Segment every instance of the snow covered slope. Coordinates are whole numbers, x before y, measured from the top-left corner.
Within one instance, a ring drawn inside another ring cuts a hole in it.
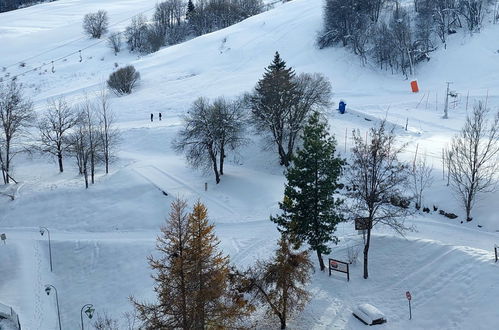
[[[387,329],[493,329],[499,319],[493,308],[498,304],[497,265],[493,264],[491,250],[495,242],[499,243],[499,223],[496,218],[498,194],[491,194],[478,205],[472,224],[460,224],[463,214],[439,171],[441,149],[459,128],[466,114],[466,97],[468,93],[468,112],[474,101],[488,96],[489,106],[498,107],[499,56],[496,52],[499,26],[489,26],[478,36],[453,35],[446,50],[439,50],[431,61],[420,66],[417,76],[422,93],[411,95],[408,81],[402,77],[359,65],[359,60],[343,49],[318,50],[314,45],[316,33],[321,29],[322,0],[294,0],[233,26],[142,57],[123,51],[116,57],[104,43],[82,36],[81,18],[86,13],[100,9],[108,10],[112,30],[122,30],[139,11],[151,15],[154,2],[143,0],[60,0],[0,15],[0,67],[7,67],[0,75],[5,79],[23,73],[18,79],[27,85],[27,93],[34,98],[36,110],[42,110],[48,98],[64,95],[74,102],[98,89],[116,67],[131,63],[141,72],[142,83],[132,95],[111,99],[122,133],[119,159],[108,176],[98,173],[98,182],[87,191],[72,167],[60,176],[52,162],[37,158],[17,158],[16,178],[22,180],[15,202],[0,198],[0,232],[7,232],[7,244],[0,247],[0,300],[13,306],[20,315],[23,329],[56,329],[56,317],[53,296],[47,297],[43,289],[48,282],[59,289],[63,328],[75,329],[79,326],[79,308],[88,302],[117,318],[132,308],[126,297],[153,298],[152,285],[145,257],[154,251],[154,242],[174,197],[183,196],[192,202],[199,198],[207,205],[224,250],[236,265],[247,266],[257,258],[270,256],[279,233],[267,217],[277,211],[277,203],[282,197],[284,179],[273,152],[262,150],[257,135],[228,166],[220,185],[215,186],[210,175],[186,167],[183,158],[172,151],[170,143],[181,125],[181,116],[198,96],[235,96],[252,88],[276,51],[298,72],[322,72],[332,81],[335,102],[345,98],[348,110],[342,117],[332,110],[329,119],[342,152],[352,144],[349,136],[345,142],[345,130],[359,129],[363,133],[379,118],[386,118],[396,125],[401,141],[409,143],[406,158],[412,159],[416,146],[427,153],[435,167],[433,187],[426,196],[426,203],[459,214],[460,218],[451,221],[436,214],[415,216],[408,220],[419,229],[404,240],[381,228],[373,243],[371,278],[367,281],[361,279],[361,265],[353,266],[351,283],[316,272],[311,289],[315,298],[290,327],[297,329],[359,329],[364,327],[351,314],[352,307],[359,302],[371,302],[388,316]],[[447,121],[441,119],[446,81],[452,81],[460,96]],[[346,245],[359,240],[350,223],[339,227],[342,245],[333,249],[333,256],[344,257]],[[54,272],[49,272],[47,242],[37,231],[40,224],[50,228],[53,242]],[[414,320],[408,321],[404,292],[411,289],[414,299]],[[149,113],[163,112],[163,122],[149,123]],[[402,129],[408,120],[408,131]]]

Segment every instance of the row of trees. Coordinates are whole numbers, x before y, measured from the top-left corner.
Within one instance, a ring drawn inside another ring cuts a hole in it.
[[[414,0],[412,7],[404,6],[397,0],[393,1],[383,0],[326,0],[324,12],[324,27],[318,38],[318,43],[321,48],[328,47],[339,43],[343,46],[349,48],[365,62],[369,59],[373,60],[382,68],[394,71],[400,71],[406,75],[412,74],[416,65],[421,61],[430,59],[430,53],[436,50],[439,39],[445,47],[448,34],[454,34],[457,29],[464,27],[471,32],[479,31],[481,27],[487,8],[491,1],[487,0]]]
[[[251,325],[245,318],[258,307],[264,308],[269,315],[278,319],[282,330],[286,328],[289,318],[304,307],[310,296],[305,287],[310,280],[312,265],[308,252],[294,250],[305,244],[316,252],[321,270],[326,269],[321,254],[330,253],[331,245],[339,241],[334,234],[338,224],[346,220],[345,213],[349,212],[352,218],[361,219],[366,229],[364,244],[364,278],[368,278],[368,260],[373,228],[380,224],[390,227],[402,235],[411,228],[405,225],[404,218],[412,212],[407,203],[413,198],[406,188],[412,186],[417,203],[422,203],[422,195],[431,180],[431,168],[424,157],[415,158],[412,165],[398,159],[406,146],[397,143],[394,128],[390,129],[383,120],[364,137],[355,130],[350,166],[337,154],[335,138],[329,135],[327,121],[319,112],[313,112],[307,119],[300,137],[302,142],[296,151],[286,172],[286,183],[283,202],[279,204],[282,212],[270,219],[277,224],[282,235],[274,258],[256,263],[244,272],[229,266],[229,259],[217,250],[218,241],[213,233],[213,225],[208,224],[206,208],[198,202],[190,214],[185,214],[186,203],[177,199],[173,204],[169,221],[158,241],[157,249],[162,253],[160,259],[150,258],[151,267],[158,273],[154,276],[158,301],[154,304],[133,302],[146,329],[167,328],[243,328]],[[452,140],[451,174],[455,185],[462,185],[457,191],[465,198],[471,190],[475,195],[491,187],[498,167],[499,145],[497,134],[499,130],[499,113],[492,121],[488,120],[489,111],[480,102],[468,118],[461,132]],[[341,179],[351,187],[342,197],[339,193],[342,187]]]
[[[43,2],[56,1],[54,0],[2,0],[0,3],[0,12],[4,12],[13,10],[29,6],[35,4]]]
[[[157,4],[153,15],[150,21],[143,13],[133,17],[130,24],[123,33],[113,31],[108,37],[108,44],[116,54],[121,51],[123,39],[131,52],[150,53],[158,51],[162,46],[177,44],[191,37],[198,36],[227,27],[254,15],[261,13],[265,9],[261,0],[199,0],[195,2],[180,0],[167,0]],[[109,22],[106,11],[101,10],[97,12],[85,15],[83,22],[83,27],[86,34],[93,38],[100,38],[108,32]]]
[[[94,184],[96,167],[102,163],[107,174],[118,139],[118,132],[115,126],[115,116],[110,107],[108,94],[103,88],[93,101],[86,96],[84,101],[78,106],[72,106],[63,98],[53,99],[48,102],[46,110],[36,118],[31,101],[23,95],[23,87],[12,80],[11,84],[0,85],[0,121],[1,125],[0,144],[0,161],[3,180],[5,184],[15,181],[12,176],[13,160],[16,155],[23,152],[30,152],[34,150],[53,157],[57,160],[59,172],[64,172],[64,160],[68,155],[75,159],[80,174],[84,176],[86,189],[90,182]],[[39,133],[39,137],[34,137],[28,129],[35,127]],[[27,140],[38,141],[34,143]]]
[[[289,166],[298,141],[307,119],[315,111],[323,112],[330,104],[332,89],[330,83],[323,75],[302,73],[297,76],[292,68],[288,68],[277,51],[273,61],[266,69],[266,72],[253,91],[231,101],[221,98],[216,99],[212,104],[208,99],[201,98],[195,101],[184,118],[185,125],[173,143],[173,147],[179,152],[183,152],[189,164],[207,169],[213,169],[217,184],[223,172],[224,161],[229,151],[235,151],[247,141],[245,128],[249,123],[256,130],[265,137],[268,147],[277,149],[280,165]]]
[[[398,160],[406,145],[397,145],[395,132],[387,127],[385,122],[372,129],[365,138],[358,132],[353,132],[354,142],[351,163],[356,166],[345,166],[346,162],[335,155],[335,141],[329,138],[321,113],[329,104],[331,93],[330,84],[322,76],[301,74],[297,77],[276,52],[274,60],[256,86],[253,92],[231,102],[222,99],[211,104],[205,99],[197,100],[185,118],[185,126],[173,144],[178,152],[184,152],[189,163],[213,169],[218,184],[223,170],[223,160],[227,150],[234,151],[246,142],[244,124],[250,123],[268,138],[270,145],[277,151],[281,165],[287,166],[285,196],[280,206],[283,213],[271,218],[296,247],[306,242],[317,254],[320,266],[324,268],[322,255],[331,252],[328,244],[337,242],[334,232],[336,224],[344,220],[343,212],[348,211],[352,218],[364,219],[367,230],[364,252],[364,276],[368,278],[368,256],[371,238],[371,229],[378,223],[389,227],[402,234],[411,228],[404,225],[403,219],[411,212],[407,205],[414,199],[417,209],[422,208],[424,191],[432,184],[432,167],[428,164],[425,156],[417,156],[411,164]],[[493,189],[494,174],[497,170],[499,115],[491,123],[487,121],[488,112],[483,104],[478,103],[459,136],[454,139],[446,155],[452,186],[463,203],[468,219],[477,194]],[[340,174],[346,174],[342,179],[351,189],[345,194],[348,202],[343,208],[343,200],[333,198],[339,187]]]
[[[249,315],[259,307],[265,309],[268,315],[278,318],[282,329],[286,328],[287,322],[294,312],[302,309],[309,298],[304,286],[310,279],[312,265],[307,252],[294,251],[285,236],[281,238],[274,258],[257,262],[246,271],[239,271],[230,265],[229,257],[218,250],[219,241],[214,232],[214,227],[208,220],[206,207],[198,201],[188,214],[186,201],[178,199],[172,203],[169,219],[157,241],[158,258],[150,257],[148,262],[154,271],[155,289],[157,299],[156,303],[140,302],[132,297],[132,301],[142,322],[142,329],[203,329],[212,328],[221,329],[250,328]]]
[[[368,278],[368,258],[373,227],[379,224],[389,227],[402,235],[413,228],[405,225],[404,220],[415,209],[409,208],[410,202],[414,200],[418,211],[422,205],[424,192],[432,183],[432,168],[427,162],[425,156],[415,157],[412,165],[399,159],[406,145],[397,143],[394,129],[389,129],[385,121],[370,129],[365,138],[357,131],[353,132],[354,145],[352,149],[349,165],[335,154],[335,140],[328,136],[326,121],[321,121],[318,113],[314,113],[309,119],[301,137],[302,145],[297,151],[286,171],[286,183],[283,202],[279,204],[282,213],[271,218],[297,247],[305,243],[316,252],[322,271],[325,267],[321,256],[330,252],[330,243],[337,243],[338,239],[334,235],[338,223],[345,220],[344,213],[349,212],[349,218],[361,221],[366,229],[366,235],[364,241],[364,278]],[[497,174],[499,170],[499,111],[492,115],[483,103],[479,102],[468,116],[462,129],[452,140],[444,158],[448,165],[451,185],[466,214],[467,220],[472,221],[471,212],[481,194],[493,191],[497,188]],[[347,183],[350,188],[344,194],[345,200],[338,196],[339,180]]]

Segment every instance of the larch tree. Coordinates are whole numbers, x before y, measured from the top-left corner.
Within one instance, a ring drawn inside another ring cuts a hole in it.
[[[234,328],[251,311],[251,307],[245,299],[244,295],[237,289],[236,282],[232,282],[228,256],[224,256],[218,249],[219,241],[214,232],[214,225],[210,224],[208,220],[206,207],[198,201],[189,217],[189,239],[187,243],[187,250],[189,254],[189,262],[191,269],[191,278],[190,282],[193,287],[192,297],[193,301],[193,328],[198,329],[216,328],[221,329]]]
[[[219,241],[214,233],[214,226],[208,222],[206,206],[199,202],[195,204],[191,213],[186,214],[186,202],[178,199],[172,203],[170,217],[166,225],[162,230],[162,236],[158,238],[157,245],[159,258],[149,257],[150,267],[157,273],[153,277],[156,283],[155,290],[157,297],[157,303],[141,303],[132,298],[133,302],[145,329],[231,329],[238,328],[244,317],[252,311],[252,307],[245,298],[242,290],[232,275],[228,257],[223,255],[218,248]]]
[[[280,230],[289,235],[290,240],[297,247],[306,242],[317,254],[321,272],[325,269],[322,255],[330,253],[329,242],[337,243],[338,239],[334,234],[337,224],[345,220],[340,210],[343,200],[334,196],[339,186],[339,179],[343,169],[344,161],[336,155],[336,142],[328,133],[326,120],[321,119],[320,114],[316,112],[309,119],[302,135],[303,146],[298,149],[286,174],[287,181],[284,193],[284,201],[279,205],[283,213],[270,219],[278,224]]]
[[[258,261],[255,266],[249,269],[245,274],[246,280],[247,290],[252,293],[256,300],[263,305],[268,315],[276,317],[279,319],[281,329],[286,329],[288,320],[296,313],[302,310],[310,298],[310,294],[306,291],[306,286],[309,282],[313,268],[308,251],[294,251],[286,235],[282,235],[275,253],[275,257],[268,261]]]
[[[171,205],[169,217],[165,226],[161,228],[161,236],[157,237],[156,249],[161,255],[157,258],[149,257],[150,267],[156,272],[153,276],[155,283],[154,290],[157,294],[158,302],[154,304],[146,303],[140,303],[132,298],[132,302],[138,312],[138,316],[142,322],[145,329],[172,329],[176,328],[187,329],[193,329],[193,324],[191,307],[192,298],[189,294],[192,289],[188,260],[187,243],[189,239],[188,224],[187,204],[184,200],[176,199]]]
[[[378,126],[371,128],[367,140],[363,139],[357,130],[353,132],[354,144],[351,157],[351,163],[348,169],[348,180],[352,189],[349,194],[352,201],[350,208],[352,215],[363,220],[367,233],[363,249],[364,259],[364,278],[368,279],[368,257],[371,240],[371,233],[374,226],[378,224],[386,225],[400,234],[412,229],[404,224],[404,217],[408,215],[410,211],[404,203],[400,203],[400,200],[410,200],[404,196],[410,176],[409,166],[398,159],[405,146],[397,146],[394,129],[388,130],[384,120]]]

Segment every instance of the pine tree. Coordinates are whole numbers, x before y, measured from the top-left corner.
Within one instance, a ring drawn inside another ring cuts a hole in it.
[[[338,223],[344,221],[343,216],[338,210],[344,200],[333,197],[339,186],[338,182],[345,161],[335,155],[336,142],[329,134],[327,130],[327,122],[321,120],[319,113],[315,112],[309,119],[302,136],[303,142],[303,147],[298,149],[291,166],[286,173],[287,183],[285,187],[284,200],[280,205],[283,214],[270,219],[277,223],[281,232],[288,233],[292,242],[298,247],[305,242],[309,244],[311,249],[316,251],[321,270],[326,269],[321,255],[330,253],[329,242],[338,243],[338,238],[334,234]]]
[[[156,259],[150,256],[149,261],[151,268],[157,272],[153,277],[156,283],[154,290],[157,295],[158,300],[157,304],[140,303],[131,298],[145,329],[224,329],[235,328],[240,320],[252,311],[252,307],[244,298],[243,294],[239,290],[239,284],[232,275],[229,266],[229,258],[218,251],[219,241],[213,232],[214,226],[208,223],[207,211],[204,205],[198,202],[194,207],[192,213],[186,214],[186,202],[178,199],[172,203],[170,217],[167,224],[162,230],[162,236],[158,238],[157,249],[162,256]]]
[[[272,260],[265,262],[257,262],[256,266],[250,269],[246,274],[248,283],[249,291],[254,293],[256,300],[264,304],[268,315],[273,315],[279,318],[281,329],[285,329],[287,325],[287,321],[292,314],[303,309],[310,298],[310,294],[305,290],[304,286],[309,282],[311,272],[313,268],[308,251],[297,252],[293,250],[286,236],[283,234],[278,244],[275,256]]]
[[[289,128],[290,121],[289,118],[294,106],[298,103],[299,97],[295,80],[295,72],[291,67],[287,68],[285,61],[281,59],[280,54],[276,52],[272,63],[266,68],[262,79],[258,82],[251,100],[253,118],[258,127],[269,133],[271,140],[277,147],[281,165],[288,166],[292,155],[294,144],[294,131]]]

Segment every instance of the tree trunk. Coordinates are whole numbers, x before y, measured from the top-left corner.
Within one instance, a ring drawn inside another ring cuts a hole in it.
[[[0,148],[0,168],[2,172],[2,176],[3,178],[4,184],[7,184],[6,175],[4,168],[3,156],[2,155],[2,151]]]
[[[217,159],[216,155],[210,147],[209,153],[212,161],[213,169],[215,174],[216,182],[217,185],[220,181],[220,175],[218,170]]]
[[[225,153],[224,146],[222,146],[220,152],[220,175],[223,175],[224,173],[224,163]]]
[[[109,172],[109,153],[110,155],[109,146],[109,137],[107,120],[105,120],[105,133],[104,150],[105,168],[105,173],[108,174]]]
[[[325,265],[323,260],[322,255],[319,251],[316,251],[320,266],[320,270],[323,271],[325,270]]]
[[[280,329],[286,329],[286,320],[284,318],[280,318],[280,322],[281,326]]]
[[[466,208],[465,206],[466,212],[466,219],[468,222],[472,220],[471,215],[472,203],[472,199],[471,194],[469,194],[466,203]]]
[[[6,143],[5,161],[4,165],[3,170],[5,173],[5,184],[9,184],[10,182],[10,174],[9,176],[10,162],[9,160],[10,156],[10,140],[7,140]]]
[[[88,172],[85,164],[83,171],[85,182],[85,187],[87,190],[89,186],[88,177]]]
[[[60,151],[59,150],[57,155],[58,159],[59,169],[60,173],[63,173],[63,162],[62,158],[63,160],[62,152]]]
[[[106,151],[105,156],[105,173],[108,174],[109,172],[109,153],[110,152]]]
[[[367,238],[365,243],[364,252],[364,276],[363,274],[364,279],[367,279],[368,277],[368,255],[370,243],[371,233],[371,228],[368,227],[367,232]]]
[[[287,154],[284,149],[282,145],[283,144],[279,144],[278,146],[278,150],[280,157],[280,165],[285,165],[283,166],[288,167],[289,165],[289,160]]]
[[[92,151],[91,158],[91,183],[94,184],[95,165],[95,158],[94,151]]]

